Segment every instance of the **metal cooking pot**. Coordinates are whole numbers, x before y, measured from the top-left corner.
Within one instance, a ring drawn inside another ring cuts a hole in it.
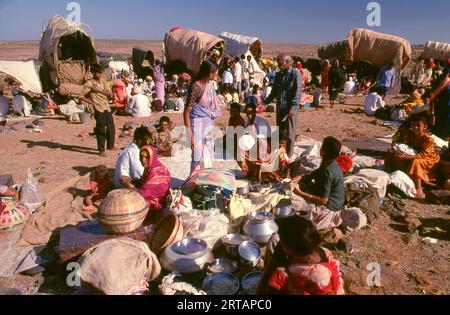
[[[252,212],[248,214],[247,219],[247,223],[245,224],[243,229],[245,234],[252,238],[255,242],[264,245],[268,243],[273,235],[278,232],[278,226],[275,221],[275,216],[271,213],[261,211],[257,212]]]
[[[171,272],[176,271],[182,274],[192,274],[203,271],[206,268],[214,261],[214,256],[212,252],[208,249],[194,253],[189,253],[185,255],[181,254],[179,248],[181,242],[179,243],[173,244],[165,249],[160,259],[161,266],[166,270]]]
[[[256,243],[249,241],[247,241],[242,243],[239,247],[240,263],[244,266],[252,268],[254,268],[258,265],[260,261],[262,256],[262,252],[260,247]]]
[[[238,249],[241,244],[246,241],[251,241],[250,237],[245,236],[238,234],[234,233],[236,234],[229,234],[225,236],[222,238],[222,242],[224,246],[227,253],[228,254],[233,257],[239,257],[239,253]]]
[[[292,202],[288,200],[284,201],[284,200],[280,202],[274,210],[273,212],[277,217],[281,217],[281,218],[290,216],[292,213]]]
[[[236,193],[239,195],[246,195],[250,193],[250,182],[245,180],[238,180],[237,183],[237,189]]]

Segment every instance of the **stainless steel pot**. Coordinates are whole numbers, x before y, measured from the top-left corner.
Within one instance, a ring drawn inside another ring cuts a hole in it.
[[[246,195],[250,193],[250,182],[246,180],[238,180],[237,183],[237,189],[236,193],[239,195]]]
[[[274,210],[273,213],[278,217],[287,217],[291,215],[292,213],[292,203],[288,200],[284,201],[281,201]]]
[[[181,244],[177,243],[166,248],[161,256],[160,261],[162,268],[166,270],[171,272],[176,271],[182,274],[192,274],[203,271],[209,265],[214,261],[214,256],[211,250],[207,249],[203,252],[199,252],[191,254],[184,255],[179,253],[179,248],[176,248]]]
[[[278,226],[275,221],[275,216],[271,213],[260,211],[258,212],[252,212],[248,214],[247,219],[247,223],[245,224],[243,229],[245,234],[246,235],[252,238],[252,240],[259,244],[263,244],[264,245],[268,243],[273,235],[278,232]]]
[[[238,234],[228,234],[222,238],[222,242],[228,255],[229,255],[233,257],[239,257],[239,253],[238,249],[241,244],[246,241],[251,241],[250,237],[245,236]]]
[[[239,247],[240,263],[244,266],[252,268],[256,267],[259,263],[261,259],[262,255],[262,253],[261,249],[258,244],[255,243],[250,241],[247,241],[242,243]]]

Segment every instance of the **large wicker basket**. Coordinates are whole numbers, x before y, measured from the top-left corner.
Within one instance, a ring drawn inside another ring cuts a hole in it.
[[[25,223],[29,219],[30,215],[29,211],[24,204],[11,201],[4,202],[0,201],[0,230],[6,230],[18,225]]]
[[[150,249],[158,256],[169,246],[179,241],[183,240],[184,233],[184,229],[181,221],[176,215],[170,214],[159,221],[156,225],[152,234],[150,238],[149,245]]]
[[[147,203],[143,196],[136,191],[125,189],[111,191],[100,205],[98,212],[98,220],[110,234],[125,234],[133,232],[139,228],[145,220],[149,210]]]

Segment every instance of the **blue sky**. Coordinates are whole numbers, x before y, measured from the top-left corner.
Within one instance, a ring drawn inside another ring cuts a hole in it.
[[[94,36],[99,39],[163,39],[165,32],[173,26],[179,26],[200,30],[217,35],[224,30],[235,33],[257,36],[266,41],[275,42],[320,44],[346,37],[350,30],[355,27],[367,27],[366,19],[369,12],[365,10],[370,0],[318,0],[314,1],[296,0],[141,0],[78,0],[81,6],[81,20],[92,27]],[[377,0],[381,4],[382,26],[372,29],[401,36],[416,44],[423,44],[428,40],[450,42],[450,0]],[[44,20],[55,15],[67,15],[66,6],[69,0],[30,1],[26,0],[0,0],[0,40],[16,40],[39,39]]]

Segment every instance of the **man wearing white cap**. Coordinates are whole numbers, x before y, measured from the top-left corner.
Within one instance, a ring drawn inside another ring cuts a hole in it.
[[[150,117],[151,115],[151,107],[149,99],[144,95],[142,93],[142,89],[138,86],[137,86],[133,88],[132,93],[132,97],[129,104],[128,105],[125,110],[127,113],[135,117]]]

